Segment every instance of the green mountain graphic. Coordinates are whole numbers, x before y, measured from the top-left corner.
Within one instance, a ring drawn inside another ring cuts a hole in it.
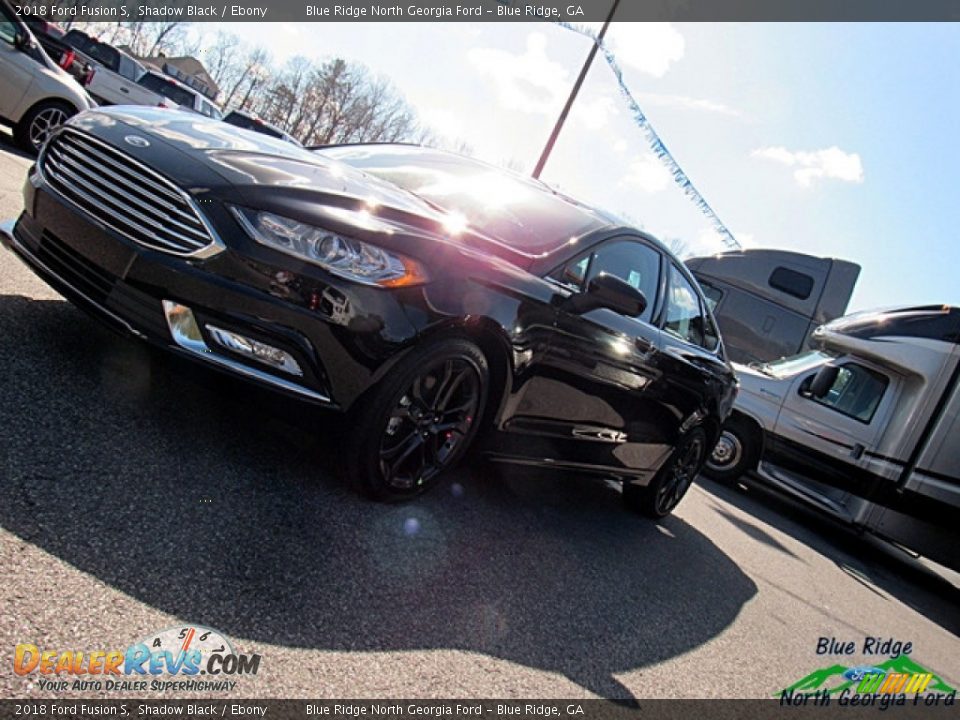
[[[840,665],[831,665],[814,671],[805,677],[776,694],[777,698],[785,692],[813,692],[819,690],[825,690],[828,694],[833,695],[851,687],[855,690],[859,682],[845,679],[842,674],[850,668]],[[925,692],[941,692],[948,693],[956,691],[941,678],[912,660],[909,656],[902,655],[880,663],[863,663],[887,672],[905,673],[909,674],[920,673],[929,673],[933,675],[933,679],[927,687]],[[831,680],[837,684],[830,686]]]

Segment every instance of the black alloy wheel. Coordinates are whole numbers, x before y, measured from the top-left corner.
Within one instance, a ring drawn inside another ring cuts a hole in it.
[[[486,359],[480,349],[471,342],[457,339],[442,341],[414,352],[382,382],[382,387],[377,388],[352,430],[357,437],[355,458],[351,473],[365,494],[381,500],[400,500],[418,495],[435,483],[438,477],[462,456],[475,436],[487,395],[489,376]]]
[[[703,429],[698,427],[691,430],[682,437],[673,453],[648,486],[640,487],[628,484],[624,486],[623,500],[633,509],[652,518],[663,518],[673,511],[687,492],[703,465],[707,455],[706,434]]]

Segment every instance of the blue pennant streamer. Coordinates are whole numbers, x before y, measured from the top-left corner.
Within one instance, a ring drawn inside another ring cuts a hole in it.
[[[741,245],[687,176],[651,124],[625,83],[622,71],[614,55],[602,42],[598,42],[599,48],[616,78],[620,91],[633,114],[636,123],[644,134],[650,148],[654,155],[662,161],[682,191],[710,221],[712,227],[718,234],[724,244],[730,249],[739,250]],[[589,30],[563,21],[556,21],[559,26],[590,38],[593,42],[598,43],[596,34]]]

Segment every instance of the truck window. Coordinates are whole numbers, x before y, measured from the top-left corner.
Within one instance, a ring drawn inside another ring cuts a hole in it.
[[[14,22],[7,18],[5,9],[0,8],[0,10],[3,10],[3,15],[0,19],[0,38],[13,46],[15,39],[18,29]]]
[[[778,266],[771,274],[768,282],[771,287],[786,293],[801,300],[806,300],[810,295],[813,289],[814,284],[814,280],[811,276],[782,266]]]
[[[817,402],[864,423],[871,421],[889,383],[888,378],[880,373],[854,363],[847,363],[841,366],[835,382],[825,397],[814,400]]]
[[[145,68],[133,59],[125,55],[121,54],[119,57],[119,63],[117,71],[120,75],[135,82],[139,80],[146,72]]]
[[[151,73],[147,73],[137,82],[141,85],[152,91],[170,99],[174,102],[189,109],[194,108],[194,97],[192,93],[178,85],[173,80],[168,81],[159,75]]]

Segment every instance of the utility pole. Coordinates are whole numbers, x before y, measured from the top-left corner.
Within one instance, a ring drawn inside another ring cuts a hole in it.
[[[620,0],[615,0],[599,34],[594,42],[563,109],[544,148],[533,172],[533,178],[539,178],[557,140],[560,132],[589,70],[620,2]]]

